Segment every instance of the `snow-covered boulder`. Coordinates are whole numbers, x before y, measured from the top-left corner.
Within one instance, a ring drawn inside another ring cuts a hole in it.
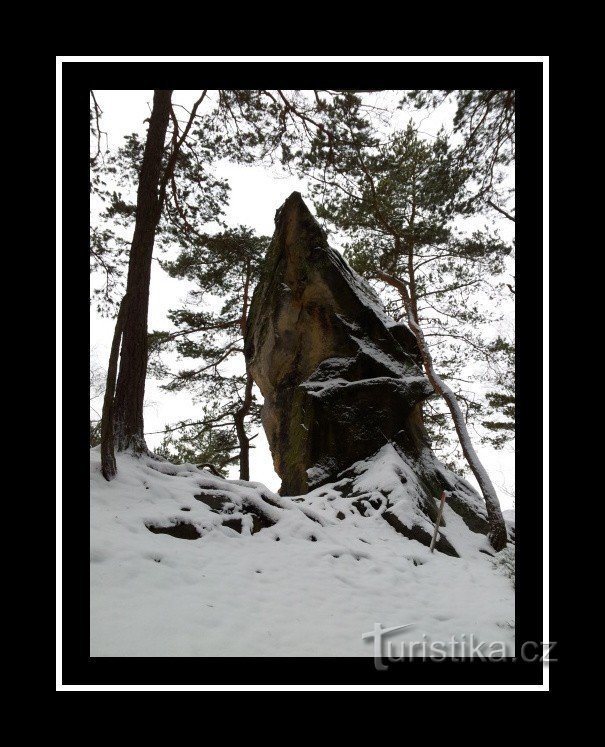
[[[262,419],[284,495],[300,495],[331,483],[351,486],[346,471],[357,469],[353,465],[375,457],[387,444],[400,462],[401,479],[415,485],[407,491],[407,500],[414,503],[414,510],[399,517],[392,498],[383,495],[384,518],[402,533],[429,545],[431,532],[426,523],[436,518],[435,502],[444,490],[449,491],[449,505],[459,513],[470,530],[483,533],[488,529],[482,503],[473,489],[442,466],[433,454],[422,421],[422,402],[434,392],[422,371],[415,337],[407,326],[389,320],[371,287],[328,244],[326,236],[296,191],[276,213],[276,230],[267,252],[262,277],[253,295],[244,350],[250,371],[264,397]],[[442,537],[440,548],[454,555],[453,547]],[[376,484],[376,496],[387,492],[387,485]]]

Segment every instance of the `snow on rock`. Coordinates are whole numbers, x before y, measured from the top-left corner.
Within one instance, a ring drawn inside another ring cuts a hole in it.
[[[433,526],[414,493],[419,478],[394,447],[387,445],[372,458],[355,464],[332,483],[303,496],[283,498],[257,483],[223,479],[189,465],[178,465],[123,453],[117,455],[118,475],[110,484],[101,477],[99,448],[91,449],[91,656],[372,656],[372,642],[361,638],[378,622],[385,626],[413,624],[392,641],[445,641],[471,633],[480,641],[513,642],[514,598],[510,580],[495,570],[485,535],[471,531],[459,513],[445,504],[443,535],[459,557],[437,551],[432,555],[426,546],[400,532],[384,514],[389,512],[406,529],[417,527],[430,534]]]

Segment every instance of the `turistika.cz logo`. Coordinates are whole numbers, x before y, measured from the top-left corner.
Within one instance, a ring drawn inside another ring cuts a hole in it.
[[[362,640],[373,640],[375,668],[379,671],[387,670],[390,662],[396,662],[418,660],[445,661],[487,660],[496,661],[507,659],[516,660],[514,646],[511,642],[497,641],[487,642],[479,640],[474,634],[453,636],[447,641],[431,641],[426,634],[421,635],[421,640],[395,642],[388,637],[395,633],[413,627],[413,623],[386,628],[380,623],[375,623],[373,630],[362,634]],[[547,663],[556,661],[551,655],[556,643],[550,643],[526,641],[522,644],[519,658],[524,661],[531,662],[539,660]]]

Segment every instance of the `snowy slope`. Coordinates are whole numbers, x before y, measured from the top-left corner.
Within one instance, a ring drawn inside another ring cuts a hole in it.
[[[484,551],[488,548],[484,535],[470,531],[458,514],[446,505],[444,534],[461,557],[451,557],[401,535],[382,516],[387,507],[370,499],[379,486],[391,497],[391,511],[406,522],[408,511],[416,511],[416,501],[407,500],[400,481],[389,485],[398,457],[387,445],[371,462],[353,469],[358,476],[353,491],[363,488],[363,516],[337,486],[326,486],[296,500],[278,496],[259,484],[224,480],[190,465],[178,465],[118,453],[118,477],[109,484],[101,477],[99,448],[91,450],[91,656],[372,656],[372,642],[361,639],[377,622],[387,627],[412,623],[410,628],[394,637],[393,641],[449,641],[452,636],[473,635],[482,641],[513,642],[514,601],[512,585]]]

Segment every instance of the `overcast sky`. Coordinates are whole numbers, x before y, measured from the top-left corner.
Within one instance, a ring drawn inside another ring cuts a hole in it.
[[[293,190],[307,194],[307,185],[303,180],[283,174],[277,169],[220,164],[220,176],[228,179],[231,189],[226,219],[232,225],[248,225],[259,234],[272,235],[274,228],[273,218],[276,210]],[[132,132],[145,133],[144,120],[149,116],[153,93],[149,90],[99,91],[94,93],[102,110],[102,129],[107,132],[110,150],[120,145],[124,136]],[[159,389],[159,382],[148,379],[146,389],[145,425],[149,447],[154,447],[161,442],[163,436],[152,433],[163,430],[165,424],[196,417],[200,414],[187,393],[169,393]],[[166,314],[170,308],[178,308],[186,293],[188,285],[181,280],[171,279],[154,261],[152,269],[149,316],[149,329],[168,329]],[[503,510],[513,506],[511,494],[514,490],[514,455],[512,449],[497,451],[474,444],[497,487]],[[251,453],[251,480],[263,483],[275,491],[279,488],[280,480],[273,470],[269,448],[261,428]],[[91,305],[91,360],[106,369],[115,320],[100,317]],[[419,115],[412,114],[427,137],[436,134],[441,124],[450,120],[454,109],[445,105],[429,118],[420,119]],[[174,91],[173,101],[188,107],[199,95],[199,91]],[[501,218],[496,224],[503,239],[511,240],[513,236],[511,222]],[[514,324],[512,301],[505,309],[505,324]],[[90,405],[100,412],[102,402],[99,398]],[[381,103],[391,103],[393,94],[385,94]],[[237,477],[239,468],[235,465],[228,476]],[[399,121],[405,122],[411,114],[398,114]],[[262,403],[262,397],[257,390],[257,396]]]

